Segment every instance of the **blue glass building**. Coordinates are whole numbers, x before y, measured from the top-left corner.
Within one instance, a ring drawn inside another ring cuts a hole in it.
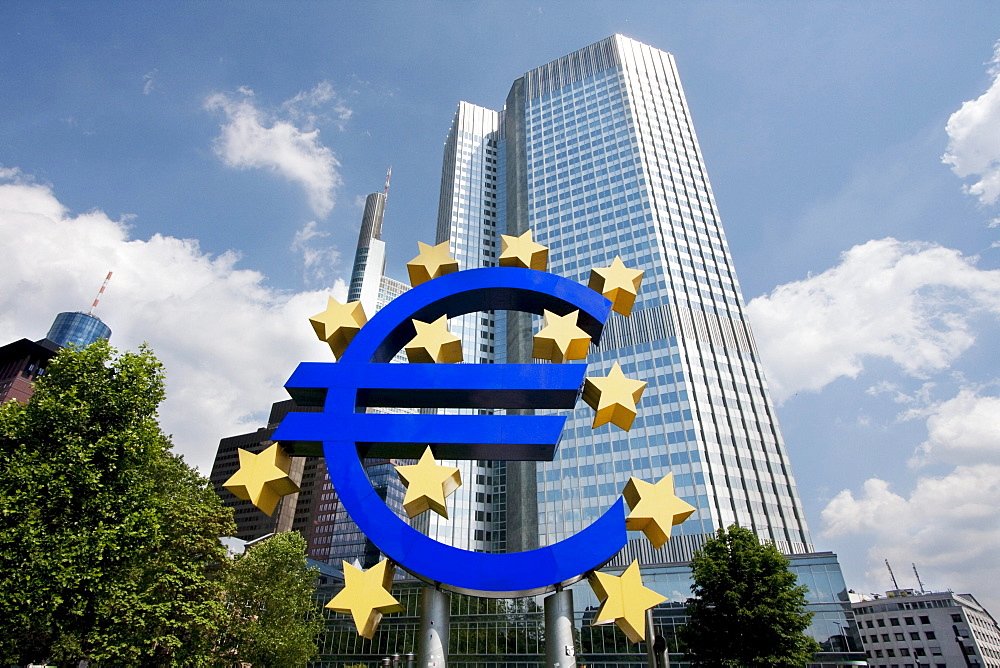
[[[857,632],[835,555],[815,553],[709,180],[673,56],[618,34],[526,73],[513,83],[501,112],[460,102],[445,144],[436,241],[448,241],[462,269],[496,264],[502,234],[518,235],[530,229],[536,241],[549,247],[549,271],[586,283],[591,269],[610,265],[615,256],[646,273],[630,318],[612,314],[599,346],[593,346],[586,361],[593,375],[605,374],[616,361],[628,376],[648,382],[633,429],[626,433],[609,424],[592,430],[593,412],[582,403],[570,416],[554,462],[468,462],[452,522],[432,518],[431,536],[470,549],[515,551],[558,542],[588,526],[618,498],[630,475],[653,482],[673,472],[678,494],[698,509],[659,551],[637,534],[611,566],[623,567],[637,557],[655,584],[668,574],[682,578],[693,552],[719,528],[735,523],[750,529],[793,559],[805,582],[814,582],[817,567],[836,584],[812,591],[812,605],[832,606],[814,621],[817,639],[830,649],[829,661],[858,660]],[[451,319],[449,327],[463,339],[466,362],[531,362],[531,339],[540,324],[530,316],[484,312]],[[658,588],[676,603],[689,596],[688,581]]]
[[[102,321],[92,314],[80,312],[62,312],[57,315],[47,334],[46,338],[61,346],[73,344],[80,347],[86,346],[100,339],[109,339],[111,335],[111,329]]]

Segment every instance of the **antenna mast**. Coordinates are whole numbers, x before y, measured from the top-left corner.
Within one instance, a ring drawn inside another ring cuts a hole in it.
[[[90,309],[86,315],[92,315],[94,311],[98,305],[101,298],[106,289],[109,282],[112,276],[113,271],[109,271]]]
[[[391,165],[389,166],[386,176],[384,191],[384,195],[387,200],[388,194],[392,169]]]
[[[892,570],[888,560],[886,558],[885,563],[890,574],[894,587],[897,591],[899,588],[898,584]]]
[[[921,580],[918,572],[915,563],[911,563],[915,575],[922,594],[927,592],[925,592],[924,585]]]

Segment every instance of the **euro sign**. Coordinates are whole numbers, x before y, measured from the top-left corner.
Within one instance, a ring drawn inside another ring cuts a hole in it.
[[[364,412],[369,407],[508,409],[554,409],[575,407],[586,370],[586,365],[496,364],[387,364],[415,333],[412,318],[430,323],[445,314],[450,318],[478,311],[503,310],[540,314],[546,309],[559,315],[579,310],[578,325],[597,343],[610,310],[610,301],[591,289],[553,274],[522,268],[494,267],[457,272],[428,281],[398,297],[380,311],[360,330],[337,363],[301,363],[285,386],[299,406],[323,406],[323,413],[289,412],[273,436],[297,455],[324,455],[333,487],[353,520],[381,551],[414,576],[454,591],[487,597],[508,597],[541,594],[572,583],[608,562],[627,542],[622,498],[592,525],[559,543],[526,552],[499,554],[472,552],[440,543],[416,531],[381,501],[365,475],[362,458],[417,458],[428,444],[439,459],[468,459],[552,461],[566,417],[558,415],[489,415],[381,414]]]

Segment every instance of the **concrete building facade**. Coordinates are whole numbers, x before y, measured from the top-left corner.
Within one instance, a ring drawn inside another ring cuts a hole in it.
[[[920,592],[909,588],[886,592],[886,597],[852,603],[868,659],[872,668],[1000,668],[1000,628],[990,613],[970,594],[959,594],[952,592]]]

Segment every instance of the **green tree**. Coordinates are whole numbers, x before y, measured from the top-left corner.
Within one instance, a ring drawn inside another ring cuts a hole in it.
[[[772,544],[761,545],[754,533],[748,529],[733,525],[707,541],[691,562],[694,598],[689,599],[687,610],[690,621],[680,632],[686,655],[694,666],[741,667],[803,666],[820,648],[817,642],[804,634],[813,614],[806,611],[806,586],[796,586],[796,576],[788,570],[789,562]]]
[[[158,482],[156,493],[151,501],[156,512],[157,524],[154,536],[117,584],[108,603],[99,616],[93,635],[93,658],[133,664],[186,665],[205,663],[217,655],[217,639],[225,618],[224,585],[220,577],[229,566],[227,552],[217,537],[234,533],[231,511],[223,507],[210,482],[184,463],[180,457],[167,456],[153,464],[151,473]]]
[[[317,653],[316,638],[326,628],[323,615],[313,597],[317,572],[307,567],[305,555],[306,542],[297,532],[278,534],[250,548],[228,568],[223,578],[228,615],[218,652],[230,665],[235,661],[275,668],[302,666]]]
[[[148,349],[119,354],[103,340],[82,349],[63,349],[53,360],[27,405],[10,402],[0,407],[0,611],[0,659],[20,663],[93,659],[115,665],[198,663],[207,660],[223,609],[220,585],[210,575],[225,559],[218,537],[233,532],[231,511],[223,507],[205,480],[173,454],[157,422],[156,410],[164,395],[162,366]]]

